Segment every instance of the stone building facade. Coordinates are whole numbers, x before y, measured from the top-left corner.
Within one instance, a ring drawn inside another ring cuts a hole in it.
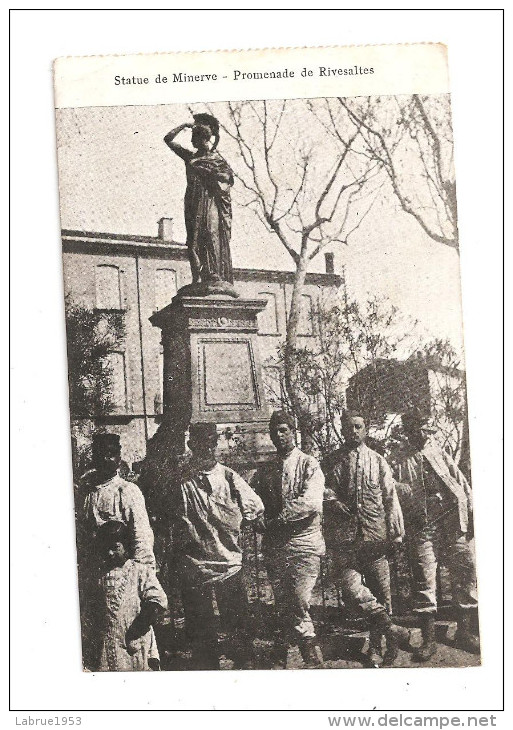
[[[62,235],[65,296],[68,302],[102,313],[119,312],[123,315],[125,335],[121,344],[109,354],[109,363],[112,374],[112,411],[109,415],[72,422],[72,434],[75,456],[84,448],[92,430],[102,426],[121,435],[122,458],[130,465],[145,456],[147,440],[155,433],[162,416],[163,359],[160,330],[149,323],[151,315],[169,304],[179,288],[190,282],[191,278],[186,246],[173,240],[171,219],[161,219],[157,237],[63,230]],[[234,269],[235,286],[243,298],[267,299],[267,306],[259,316],[259,346],[267,398],[272,403],[278,395],[280,376],[275,362],[277,351],[284,340],[293,284],[293,272],[273,270]],[[341,286],[341,277],[333,272],[332,257],[328,254],[326,258],[327,273],[312,273],[307,275],[300,340],[303,345],[314,342],[316,336],[314,311],[322,294]]]

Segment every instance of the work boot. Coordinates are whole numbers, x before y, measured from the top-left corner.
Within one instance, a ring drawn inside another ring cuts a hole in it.
[[[299,649],[305,665],[312,667],[322,665],[323,659],[321,650],[317,643],[316,637],[302,638],[299,644]]]
[[[393,623],[391,625],[385,632],[388,650],[397,651],[399,648],[405,651],[412,651],[413,648],[411,644],[411,634],[410,630],[406,628]]]
[[[256,665],[256,658],[252,640],[245,630],[238,630],[231,638],[228,648],[228,652],[225,652],[226,656],[232,659],[233,663],[233,670],[239,670],[254,669]]]
[[[397,652],[399,648],[408,651],[412,651],[411,638],[411,633],[409,629],[393,623],[389,615],[385,612],[377,615],[374,620],[376,625],[385,635],[388,651],[393,655],[397,656]]]
[[[273,645],[270,656],[271,664],[273,669],[286,669],[288,652],[288,644],[280,639],[276,639]]]
[[[201,647],[193,647],[192,654],[192,668],[196,670],[220,670],[220,665],[217,644],[215,645],[209,645]]]
[[[473,633],[471,628],[472,614],[470,610],[461,610],[457,622],[457,628],[454,639],[456,647],[468,652],[479,655],[480,653],[480,644],[479,637]]]
[[[382,666],[385,667],[393,666],[398,656],[399,650],[396,642],[387,641],[387,646],[382,662]]]
[[[421,628],[423,643],[418,649],[416,649],[412,657],[415,661],[424,662],[428,661],[435,653],[437,649],[435,638],[435,615],[432,613],[421,614]]]
[[[382,665],[384,667],[388,667],[393,666],[398,656],[399,652],[399,648],[397,640],[393,637],[391,641],[389,637],[386,642],[386,648],[385,652],[383,656]],[[410,645],[411,635],[409,631],[408,645],[407,649],[410,651],[412,650],[411,643]]]
[[[242,648],[242,647],[234,652],[232,657],[234,670],[244,670],[255,669],[256,665],[256,660],[255,655],[252,648]]]
[[[370,666],[374,668],[377,668],[382,665],[383,661],[382,648],[382,640],[383,636],[382,633],[372,629],[369,636],[369,647],[367,653],[367,659]]]

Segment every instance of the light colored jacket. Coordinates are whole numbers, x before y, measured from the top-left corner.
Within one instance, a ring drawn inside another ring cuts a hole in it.
[[[440,448],[434,441],[430,439],[421,451],[412,452],[404,457],[399,463],[397,469],[398,482],[405,483],[411,488],[411,493],[403,501],[406,513],[410,512],[420,516],[427,517],[426,492],[422,467],[422,457],[424,457],[446,490],[446,494],[457,506],[460,528],[463,533],[467,533],[469,524],[472,518],[472,494],[470,485],[450,455]]]
[[[125,480],[117,474],[105,483],[95,484],[94,476],[95,472],[91,470],[82,477],[80,487],[79,510],[77,518],[79,550],[82,554],[82,558],[87,560],[93,539],[99,527],[108,521],[115,520],[123,522],[129,529],[132,541],[133,556],[135,561],[155,566],[155,558],[153,552],[154,536],[150,525],[143,495],[140,489],[134,484]]]
[[[225,465],[218,463],[209,471],[192,471],[183,474],[174,518],[173,541],[176,557],[184,575],[189,582],[200,584],[224,580],[239,571],[242,566],[241,527],[243,519],[251,523],[263,514],[264,506],[258,496],[242,477]]]
[[[324,476],[317,460],[296,447],[284,459],[277,455],[270,461],[259,466],[251,484],[264,502],[266,520],[275,520],[280,523],[273,529],[267,529],[264,534],[263,551],[276,550],[292,554],[307,553],[324,555],[325,549],[321,526],[324,486]]]
[[[404,537],[404,521],[391,470],[385,458],[370,448],[365,444],[361,444],[357,449],[341,451],[338,464],[327,476],[327,488],[325,492],[325,532],[327,541],[334,544],[361,539],[365,542],[398,542]],[[347,509],[348,515],[336,510],[336,502],[340,503]]]

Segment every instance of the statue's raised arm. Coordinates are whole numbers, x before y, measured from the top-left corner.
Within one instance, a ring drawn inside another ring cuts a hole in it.
[[[184,211],[187,234],[187,243],[195,294],[226,293],[232,296],[237,296],[232,286],[233,277],[230,247],[232,214],[230,189],[234,181],[233,173],[227,162],[216,150],[219,140],[219,121],[210,114],[195,114],[194,124],[185,123],[170,131],[164,139],[169,148],[184,160],[186,166],[187,184],[184,201]],[[191,144],[195,151],[190,150],[178,144],[175,139],[185,128],[192,128]]]
[[[175,142],[175,137],[186,128],[192,128],[194,123],[183,123],[169,132],[164,138],[164,141],[170,149],[183,159],[188,160],[192,157],[193,153],[192,151],[185,148]]]

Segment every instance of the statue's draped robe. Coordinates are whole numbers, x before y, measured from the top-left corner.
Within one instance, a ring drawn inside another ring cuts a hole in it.
[[[233,272],[229,245],[231,234],[232,210],[231,206],[230,189],[234,182],[232,170],[222,156],[215,151],[204,154],[193,153],[182,148],[180,151],[174,150],[183,158],[186,165],[187,185],[184,202],[187,241],[194,275],[194,267],[199,268],[199,274],[203,282],[222,280],[233,283]]]

